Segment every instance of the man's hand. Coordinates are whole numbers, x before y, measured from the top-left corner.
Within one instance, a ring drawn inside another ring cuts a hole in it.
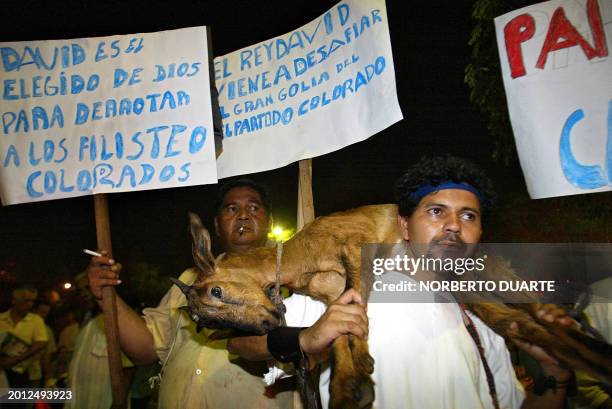
[[[19,362],[14,358],[16,357],[6,357],[6,356],[0,358],[0,368],[6,370],[10,369],[11,368]]]
[[[137,365],[147,365],[155,362],[159,359],[156,352],[154,339],[143,318],[133,310],[117,295],[116,300],[117,314],[117,318],[119,330],[119,340],[122,351]],[[90,290],[97,301],[101,306],[102,292],[103,288],[109,286],[116,286],[120,284],[119,275],[123,266],[109,257],[107,251],[99,251],[103,255],[99,257],[96,256],[92,257],[86,271],[88,275]]]
[[[546,376],[553,376],[559,382],[567,382],[571,377],[571,371],[561,366],[558,360],[549,354],[541,347],[519,339],[518,324],[514,321],[510,326],[508,334],[516,346],[530,355],[537,360],[543,371]],[[578,328],[579,324],[566,314],[565,310],[553,304],[545,304],[537,311],[536,315],[540,320],[563,327],[570,328]]]
[[[88,275],[90,291],[97,300],[102,300],[102,288],[106,286],[115,286],[120,284],[119,275],[121,271],[122,267],[120,263],[116,263],[113,259],[108,257],[106,251],[99,251],[103,255],[100,257],[93,256],[86,270]]]
[[[311,355],[318,355],[326,351],[337,337],[344,334],[352,334],[363,339],[367,339],[368,331],[368,320],[365,307],[359,293],[353,289],[349,289],[328,307],[326,311],[313,326],[305,329],[300,333],[299,338],[300,347],[304,353]]]

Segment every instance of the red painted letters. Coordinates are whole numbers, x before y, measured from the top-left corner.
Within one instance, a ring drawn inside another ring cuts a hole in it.
[[[506,48],[511,71],[512,78],[523,76],[526,72],[524,66],[521,47],[521,43],[530,39],[533,35],[535,31],[535,22],[532,16],[525,13],[514,18],[505,26],[504,31]]]
[[[597,0],[587,0],[587,16],[594,44],[592,45],[581,35],[567,18],[563,7],[556,8],[551,18],[546,36],[535,67],[541,69],[545,67],[549,52],[576,46],[580,46],[586,57],[590,60],[596,57],[604,57],[608,56],[605,34],[601,14]],[[504,28],[505,42],[512,78],[522,77],[526,74],[521,47],[522,43],[532,38],[535,30],[535,22],[532,16],[528,14],[521,14],[510,21]]]

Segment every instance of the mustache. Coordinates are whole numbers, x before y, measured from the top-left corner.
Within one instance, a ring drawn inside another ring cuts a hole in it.
[[[430,245],[444,245],[448,246],[450,242],[452,246],[463,248],[467,246],[465,242],[458,233],[450,232],[440,237],[432,239]]]

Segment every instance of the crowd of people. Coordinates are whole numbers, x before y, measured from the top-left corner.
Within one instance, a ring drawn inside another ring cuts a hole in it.
[[[60,295],[58,291],[50,289],[39,290],[33,286],[17,285],[10,294],[9,308],[0,314],[0,388],[68,388],[76,392],[72,400],[62,403],[49,403],[43,408],[109,408],[112,401],[103,317],[89,290],[87,276],[83,272],[74,278],[73,290]],[[141,388],[148,378],[133,382],[134,374],[154,372],[156,365],[136,369],[129,359],[123,355],[126,387],[134,387],[132,408],[145,408],[152,393],[149,388]],[[14,408],[32,408],[34,402],[11,403]]]

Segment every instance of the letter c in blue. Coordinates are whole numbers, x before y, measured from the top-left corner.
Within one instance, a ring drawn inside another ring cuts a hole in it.
[[[37,198],[43,196],[42,192],[37,191],[34,189],[33,184],[35,179],[41,176],[41,171],[36,171],[29,175],[28,179],[27,180],[27,191],[30,197],[35,198]]]
[[[578,109],[571,114],[567,120],[563,128],[560,140],[560,157],[561,165],[564,175],[569,182],[582,189],[595,189],[609,184],[600,165],[584,165],[577,161],[572,151],[571,142],[571,132],[573,127],[576,123],[584,118],[584,113],[582,109]]]

